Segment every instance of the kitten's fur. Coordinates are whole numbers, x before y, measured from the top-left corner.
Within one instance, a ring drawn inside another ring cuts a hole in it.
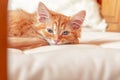
[[[38,11],[35,13],[31,14],[26,12],[22,10],[19,10],[9,11],[8,18],[8,37],[39,37],[39,38],[44,40],[50,44],[75,44],[79,43],[79,41],[78,39],[80,36],[81,29],[80,26],[83,22],[86,14],[85,15],[85,11],[81,11],[73,16],[71,17],[66,16],[59,13],[54,12],[48,9],[44,4],[40,2],[38,7]]]

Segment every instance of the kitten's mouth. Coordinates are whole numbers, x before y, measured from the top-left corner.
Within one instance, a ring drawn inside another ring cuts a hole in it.
[[[61,45],[70,44],[70,42],[65,41],[67,42],[62,42],[58,40],[52,40],[46,39],[46,40],[49,44],[50,45]]]

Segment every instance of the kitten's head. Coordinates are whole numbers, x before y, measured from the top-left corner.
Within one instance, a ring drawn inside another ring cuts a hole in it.
[[[81,11],[74,15],[75,16],[70,17],[57,13],[54,12],[49,10],[44,4],[40,2],[38,8],[38,23],[36,24],[36,28],[35,28],[39,34],[40,33],[49,43],[50,44],[72,44],[79,43],[78,39],[80,36],[81,29],[80,27],[84,20],[86,14],[85,11]]]

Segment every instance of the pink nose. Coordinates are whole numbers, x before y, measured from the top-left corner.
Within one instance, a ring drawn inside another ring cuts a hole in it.
[[[55,42],[56,45],[58,42],[58,40],[54,40]]]

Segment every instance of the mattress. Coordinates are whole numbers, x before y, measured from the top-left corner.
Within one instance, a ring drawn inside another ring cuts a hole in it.
[[[8,48],[8,79],[11,80],[120,80],[120,37],[120,33],[106,32],[82,32],[81,35],[80,42],[82,43],[75,45],[59,45],[47,46],[39,47],[27,50],[22,51],[18,49],[10,48]]]

